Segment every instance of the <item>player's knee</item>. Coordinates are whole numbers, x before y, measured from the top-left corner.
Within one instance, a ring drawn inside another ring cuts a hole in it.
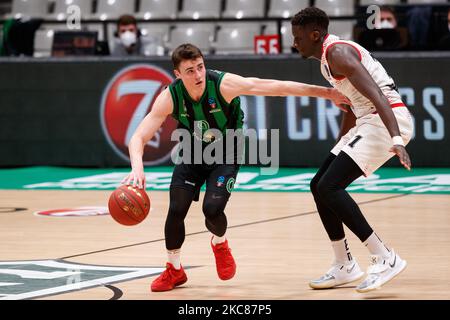
[[[317,194],[318,195],[322,198],[326,198],[330,195],[332,188],[331,189],[331,184],[326,180],[322,178],[317,182],[316,186],[316,190]]]
[[[313,178],[310,182],[310,187],[311,193],[315,196],[319,195],[318,194],[318,183],[320,179],[317,175],[313,177]]]
[[[317,189],[318,195],[322,198],[320,199],[325,199],[325,200],[331,197],[337,192],[342,189],[338,182],[335,181],[324,176],[319,181],[317,185]]]
[[[223,214],[224,207],[223,204],[215,201],[204,201],[203,206],[203,212],[207,220],[214,220],[218,218],[219,216]]]

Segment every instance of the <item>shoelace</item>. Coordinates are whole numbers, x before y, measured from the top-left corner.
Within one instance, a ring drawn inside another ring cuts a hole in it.
[[[371,265],[368,267],[367,272],[369,274],[377,274],[380,272],[379,268],[381,264],[382,266],[384,259],[381,257],[376,255],[372,255],[371,258]]]
[[[171,279],[172,277],[171,273],[170,273],[169,269],[167,269],[163,272],[162,277],[161,279],[164,280]]]

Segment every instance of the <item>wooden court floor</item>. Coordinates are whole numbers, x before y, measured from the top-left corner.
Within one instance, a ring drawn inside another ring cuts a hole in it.
[[[327,270],[332,260],[332,251],[309,193],[262,193],[236,192],[232,196],[226,210],[229,227],[227,234],[237,265],[237,274],[232,280],[224,282],[218,279],[213,255],[209,243],[210,235],[206,230],[200,204],[194,202],[186,220],[186,238],[182,251],[182,264],[187,268],[188,282],[180,288],[164,293],[151,293],[148,287],[156,275],[113,284],[117,295],[110,288],[103,286],[44,297],[39,299],[95,299],[106,300],[111,298],[148,300],[169,299],[224,299],[274,300],[335,299],[450,299],[450,195],[438,195],[353,194],[369,222],[385,242],[396,250],[409,263],[405,271],[381,289],[367,294],[360,294],[355,291],[356,282],[338,289],[316,291],[309,288],[308,281],[319,276]],[[113,266],[164,267],[166,259],[163,230],[168,206],[168,192],[149,191],[153,208],[148,218],[139,226],[127,227],[119,225],[109,216],[83,217],[49,217],[37,216],[32,213],[39,210],[77,206],[106,206],[110,191],[0,191],[0,207],[24,207],[28,210],[13,213],[0,212],[0,261],[58,259],[76,263]],[[364,269],[369,265],[369,252],[347,229],[347,236],[353,255]]]

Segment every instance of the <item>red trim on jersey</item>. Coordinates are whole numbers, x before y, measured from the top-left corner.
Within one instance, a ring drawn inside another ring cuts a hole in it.
[[[325,52],[325,57],[328,63],[328,57],[327,59],[328,51],[329,49],[336,44],[345,44],[350,46],[354,48],[358,53],[360,61],[362,61],[362,55],[358,48],[355,46],[349,43],[342,41],[336,41],[328,46]],[[345,76],[340,76],[334,77],[336,76],[331,75],[334,79],[338,80],[342,80],[346,78]],[[330,72],[331,74],[331,69]]]
[[[326,34],[324,38],[323,43],[325,43],[326,40],[329,36],[329,34]],[[323,56],[323,53],[324,45],[322,45],[321,55],[322,54]]]
[[[394,108],[401,107],[405,107],[407,106],[403,103],[402,102],[393,104],[390,105],[392,109]],[[371,114],[377,114],[378,112],[376,111]]]
[[[406,105],[402,102],[398,103],[392,104],[391,105],[390,104],[391,108],[402,107],[406,107]]]

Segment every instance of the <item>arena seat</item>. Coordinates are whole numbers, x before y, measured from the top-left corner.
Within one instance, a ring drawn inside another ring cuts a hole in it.
[[[217,54],[248,54],[254,52],[254,37],[261,33],[261,23],[222,23],[219,30],[217,34],[217,40],[214,46]]]
[[[264,17],[264,1],[258,0],[226,0],[226,7],[223,13],[223,18],[235,18],[239,19],[244,18],[253,18]]]
[[[339,16],[354,15],[354,1],[352,0],[315,0],[315,6],[325,11],[328,15],[333,16]]]
[[[330,22],[329,29],[329,33],[334,34],[340,37],[341,39],[346,40],[353,40],[353,28],[356,23],[356,20],[349,20],[342,21],[336,20],[331,20]]]
[[[177,47],[182,44],[187,43],[191,43],[198,47],[204,54],[208,54],[210,52],[211,46],[213,39],[214,34],[207,28],[205,28],[200,24],[195,25],[191,24],[179,24],[171,33],[170,40],[168,46],[169,52],[173,51]]]
[[[145,20],[156,19],[176,19],[178,10],[178,0],[141,0],[137,15],[136,16],[141,19],[147,19]]]
[[[270,0],[270,8],[268,14],[269,17],[274,17],[287,18],[292,17],[303,8],[308,7],[309,5],[309,0]]]
[[[164,43],[168,42],[171,26],[169,23],[140,23],[139,25],[139,29],[140,29],[143,36],[150,36],[155,37],[162,40],[163,44]]]
[[[189,18],[193,19],[206,18],[219,18],[221,10],[221,0],[183,0],[183,9],[180,11],[179,16],[181,18]]]
[[[291,53],[291,49],[293,44],[293,38],[291,30],[291,25],[290,21],[283,21],[282,24],[281,29],[282,39],[283,49],[283,53]],[[278,34],[277,25],[276,23],[272,22],[268,24],[267,24],[263,34],[267,35]]]
[[[114,19],[124,14],[130,14],[134,15],[135,5],[135,1],[125,0],[98,0],[97,7],[97,11],[94,17],[101,19],[99,20]]]
[[[12,5],[12,9],[11,16],[16,18],[25,17],[34,17],[38,18],[47,16],[48,12],[48,0],[13,0]]]
[[[53,42],[54,32],[53,30],[45,29],[40,29],[35,32],[34,46],[34,57],[48,57],[51,55],[51,51]]]

